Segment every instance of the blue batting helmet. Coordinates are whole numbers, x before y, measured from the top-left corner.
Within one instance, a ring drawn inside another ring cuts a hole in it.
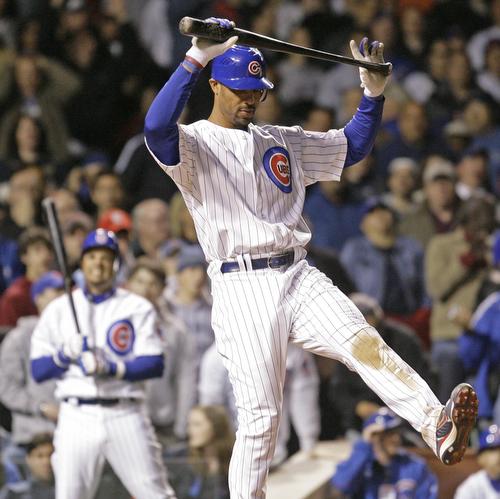
[[[489,449],[498,448],[500,447],[500,426],[494,424],[490,426],[485,430],[481,431],[479,435],[479,452]]]
[[[397,428],[402,425],[402,420],[394,413],[386,407],[382,407],[373,414],[364,420],[363,425],[363,429],[371,427],[372,431],[377,432],[381,432],[391,430]]]
[[[274,84],[265,77],[266,71],[266,67],[264,59],[260,51],[254,48],[238,45],[234,45],[225,52],[215,58],[212,63],[212,78],[229,88],[236,90],[265,90],[274,88]]]
[[[85,239],[82,246],[82,256],[88,251],[92,249],[99,248],[106,248],[112,250],[117,257],[119,254],[119,249],[117,239],[114,233],[101,228],[93,231],[88,234]]]

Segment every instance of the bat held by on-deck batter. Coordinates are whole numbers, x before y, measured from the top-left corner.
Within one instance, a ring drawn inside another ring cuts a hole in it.
[[[208,39],[219,42],[223,42],[234,36],[238,36],[238,44],[285,53],[296,54],[332,62],[338,62],[365,68],[372,71],[381,73],[386,76],[390,74],[392,70],[392,63],[379,63],[359,60],[352,58],[318,50],[301,46],[286,42],[253,32],[238,28],[225,28],[218,24],[189,17],[184,17],[180,20],[179,27],[180,33],[184,35]]]
[[[82,335],[72,294],[72,280],[67,263],[67,258],[60,226],[54,202],[51,198],[45,198],[42,202],[42,206],[45,214],[47,223],[52,241],[59,269],[63,275],[65,291],[70,303],[71,311],[74,321],[77,333]]]

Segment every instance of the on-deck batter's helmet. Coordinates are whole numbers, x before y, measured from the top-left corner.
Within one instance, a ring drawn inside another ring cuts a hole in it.
[[[486,429],[480,432],[479,437],[479,452],[489,449],[500,448],[500,427],[495,424],[490,426]]]
[[[266,71],[266,67],[264,59],[260,51],[257,49],[239,45],[235,45],[223,53],[212,60],[212,71],[211,75],[213,79],[234,90],[266,90],[274,88],[274,84],[265,77]]]
[[[117,239],[114,233],[101,228],[99,228],[89,233],[86,237],[83,243],[82,248],[82,256],[88,251],[92,249],[99,248],[106,248],[112,250],[117,257],[119,254],[119,249]]]

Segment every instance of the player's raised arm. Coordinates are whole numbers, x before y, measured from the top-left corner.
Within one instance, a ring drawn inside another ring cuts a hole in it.
[[[348,167],[358,162],[368,155],[372,149],[381,120],[384,100],[383,93],[389,77],[368,70],[364,68],[360,68],[361,87],[365,89],[358,110],[350,122],[345,126],[344,131],[348,144],[347,154],[344,167]],[[374,40],[369,46],[366,36],[361,42],[359,49],[353,40],[349,43],[354,59],[363,60],[374,62],[384,62],[383,53],[384,44]]]
[[[155,98],[146,116],[144,132],[147,146],[164,165],[175,165],[180,162],[179,145],[179,137],[177,122],[202,69],[214,58],[223,53],[237,41],[237,37],[233,37],[222,43],[216,43],[206,40],[200,40],[194,36],[192,40],[192,46],[188,51],[185,58]],[[210,18],[213,22],[229,26],[233,24],[230,20]]]

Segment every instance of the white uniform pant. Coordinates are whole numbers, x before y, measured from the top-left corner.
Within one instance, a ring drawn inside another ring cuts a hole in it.
[[[167,482],[166,473],[161,457],[161,449],[146,411],[141,404],[124,402],[116,406],[84,405],[77,406],[64,402],[61,406],[54,441],[55,450],[52,460],[56,483],[56,499],[90,499],[95,495],[106,459],[120,480],[135,499],[156,499],[175,498],[175,494]]]
[[[229,471],[229,483],[232,499],[264,498],[269,465],[273,456],[281,412],[287,345],[290,341],[316,354],[339,360],[358,373],[372,390],[392,409],[422,433],[424,439],[435,451],[435,430],[442,406],[425,381],[386,345],[374,328],[370,327],[355,305],[322,273],[302,259],[283,272],[269,269],[221,274],[214,262],[209,269],[212,285],[213,302],[212,319],[218,351],[222,356],[233,386],[238,414],[238,428]]]

